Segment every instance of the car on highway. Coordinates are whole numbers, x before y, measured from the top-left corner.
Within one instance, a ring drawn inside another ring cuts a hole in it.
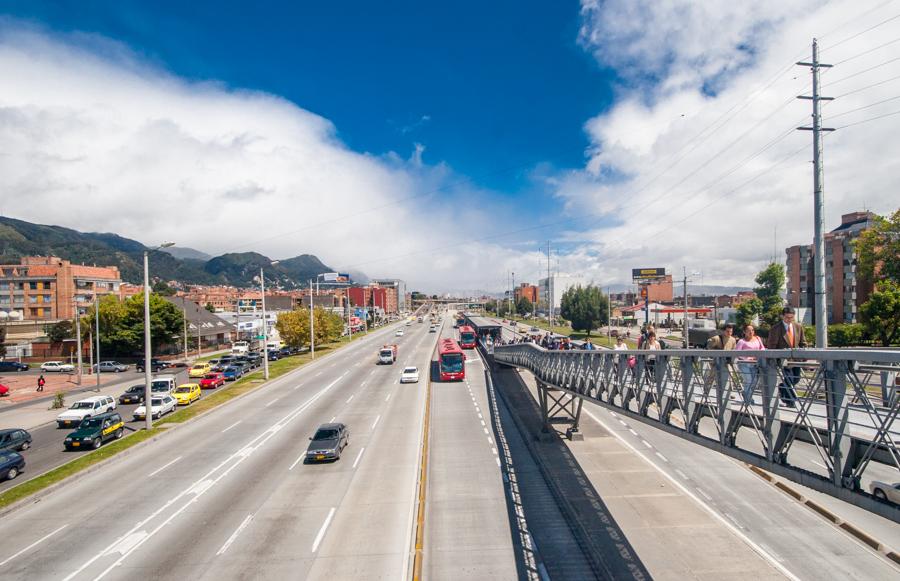
[[[404,335],[404,331],[402,329],[398,329],[395,333],[395,336],[402,336]]]
[[[130,367],[128,365],[120,363],[116,361],[103,361],[98,364],[95,364],[93,367],[94,372],[98,372],[98,368],[100,373],[108,372],[119,373],[127,371]]]
[[[150,363],[150,368],[152,373],[156,373],[169,367],[169,364],[165,361],[160,360],[155,358],[151,358]],[[145,368],[143,358],[137,362],[135,367],[137,372],[144,372]]]
[[[900,504],[900,483],[893,483],[893,484],[877,481],[872,481],[869,486],[871,493],[877,498],[890,501],[894,503]]]
[[[168,413],[175,412],[177,405],[175,398],[170,395],[166,394],[159,396],[155,396],[151,398],[150,412],[153,419],[157,419]],[[133,415],[134,420],[145,420],[147,411],[146,406],[143,404],[134,410]]]
[[[41,364],[40,368],[42,372],[61,372],[72,373],[75,369],[74,365],[67,363],[59,361],[49,361]]]
[[[9,395],[10,390],[9,386],[8,386],[4,384],[0,384],[0,397]]]
[[[171,393],[175,388],[178,385],[177,376],[172,374],[162,374],[151,378],[151,394],[156,395],[167,393]]]
[[[540,330],[539,328],[535,326],[531,326],[529,331],[532,332],[539,332]]]
[[[58,416],[56,420],[58,428],[62,428],[79,425],[84,419],[115,410],[116,406],[115,400],[110,396],[93,396],[75,402],[70,408]]]
[[[311,462],[331,460],[336,460],[340,459],[343,449],[349,444],[349,431],[346,425],[342,423],[327,423],[319,426],[314,435],[310,439],[305,458],[305,462]]]
[[[276,361],[280,359],[281,357],[278,350],[272,349],[271,349],[267,351],[267,359],[270,361]]]
[[[234,381],[241,378],[243,374],[243,372],[240,366],[234,366],[228,365],[223,371],[223,376],[226,381]]]
[[[262,365],[263,361],[262,354],[258,352],[253,352],[249,354],[248,353],[247,358],[250,363],[252,367],[258,367]]]
[[[403,369],[400,379],[400,383],[417,383],[419,380],[419,371],[417,367],[413,366],[408,366]]]
[[[118,404],[128,404],[141,403],[144,401],[145,391],[145,384],[138,384],[130,387],[118,397]]]
[[[8,429],[0,430],[0,453],[26,450],[31,446],[32,440],[31,434],[26,430],[18,428]]]
[[[0,476],[5,480],[12,480],[16,478],[18,474],[24,471],[25,463],[24,457],[20,454],[16,452],[10,452],[6,453],[0,453]]]
[[[14,361],[0,361],[0,372],[13,372],[26,371],[31,367],[27,364]]]
[[[211,372],[199,380],[199,385],[201,389],[213,389],[225,385],[225,379],[223,374],[219,372]]]
[[[174,391],[173,395],[178,405],[189,405],[195,401],[199,400],[201,396],[201,389],[199,384],[193,383],[179,385]]]
[[[98,449],[106,441],[113,439],[120,439],[124,434],[124,422],[118,411],[102,414],[83,420],[76,430],[67,435],[64,441],[65,450],[86,449]]]
[[[197,363],[191,367],[188,374],[190,378],[200,378],[207,374],[211,372],[211,365],[207,362],[201,362]]]

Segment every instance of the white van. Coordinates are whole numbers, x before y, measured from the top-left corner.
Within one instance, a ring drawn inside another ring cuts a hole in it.
[[[151,393],[154,395],[158,395],[168,393],[172,393],[177,385],[177,379],[175,375],[169,374],[162,374],[153,377],[151,380]]]

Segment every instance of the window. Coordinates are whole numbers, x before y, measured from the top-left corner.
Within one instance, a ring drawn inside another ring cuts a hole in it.
[[[29,283],[29,287],[31,290],[35,290],[39,287],[37,285],[38,283],[36,282],[31,282]]]

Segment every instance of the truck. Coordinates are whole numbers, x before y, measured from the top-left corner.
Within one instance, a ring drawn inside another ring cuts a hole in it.
[[[397,360],[398,347],[395,343],[390,345],[383,345],[378,354],[378,364],[392,364]]]
[[[249,343],[246,341],[237,341],[232,344],[232,355],[246,355],[249,351]]]

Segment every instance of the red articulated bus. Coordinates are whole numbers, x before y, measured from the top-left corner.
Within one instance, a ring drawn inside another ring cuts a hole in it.
[[[474,328],[468,325],[459,326],[459,344],[462,349],[473,349],[476,347],[477,337]]]
[[[465,379],[465,356],[462,350],[455,340],[448,338],[440,340],[438,351],[439,376],[441,381],[460,381]]]

